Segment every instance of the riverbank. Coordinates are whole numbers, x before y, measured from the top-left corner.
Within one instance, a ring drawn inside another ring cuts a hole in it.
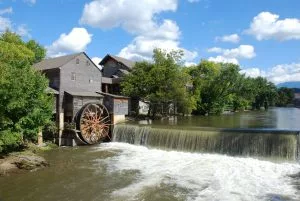
[[[14,152],[4,156],[0,156],[0,176],[10,175],[10,174],[26,172],[27,171],[35,171],[39,169],[44,168],[49,166],[49,163],[39,154],[42,152],[50,150],[55,149],[57,146],[53,144],[46,144],[43,146],[38,146],[33,144],[29,144],[26,148],[25,150],[18,152]]]

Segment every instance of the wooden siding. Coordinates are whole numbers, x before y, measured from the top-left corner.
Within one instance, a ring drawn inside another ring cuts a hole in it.
[[[121,68],[121,64],[120,66],[115,60],[111,59],[109,60],[104,64],[103,69],[103,77],[107,77],[111,78],[112,75],[116,74],[119,68]]]
[[[73,117],[77,116],[76,115],[83,107],[84,106],[89,103],[98,103],[102,104],[102,98],[98,97],[86,97],[76,96],[74,97],[73,98]]]
[[[82,53],[69,62],[65,64],[65,65],[61,67],[60,80],[60,108],[63,112],[64,108],[63,101],[64,96],[64,92],[69,90],[74,91],[79,91],[86,92],[84,91],[94,92],[101,91],[101,81],[102,77],[101,72],[89,59],[84,53]],[[76,77],[75,80],[72,80],[72,73],[75,73]],[[75,62],[79,59],[79,63]],[[75,115],[74,111],[73,113],[73,117]]]
[[[103,102],[105,106],[108,110],[110,114],[119,115],[128,115],[128,98],[117,98],[109,96],[105,96]]]

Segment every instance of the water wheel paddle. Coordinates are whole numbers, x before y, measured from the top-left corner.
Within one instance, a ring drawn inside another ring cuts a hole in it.
[[[89,103],[82,108],[77,119],[77,126],[80,131],[82,139],[88,144],[94,144],[98,143],[102,140],[107,137],[109,137],[110,117],[108,111],[102,104],[94,103]]]

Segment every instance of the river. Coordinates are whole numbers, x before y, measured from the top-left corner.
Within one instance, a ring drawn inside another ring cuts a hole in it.
[[[260,157],[252,154],[251,149],[233,154],[220,154],[209,151],[196,150],[192,151],[174,149],[174,147],[156,146],[140,140],[141,146],[133,140],[131,144],[125,143],[116,136],[114,142],[101,144],[96,146],[76,147],[72,148],[67,147],[43,153],[44,157],[50,162],[51,166],[42,170],[4,177],[0,177],[0,201],[23,200],[30,201],[41,200],[45,201],[60,200],[91,200],[100,201],[105,200],[120,201],[127,200],[162,201],[166,200],[235,201],[252,201],[256,200],[277,201],[300,201],[300,165],[295,156],[278,154],[275,147],[264,149],[268,144],[261,143],[255,153],[265,153],[264,150],[270,150],[271,156],[266,155]],[[275,109],[265,112],[249,112],[217,117],[211,117],[176,119],[168,119],[151,123],[161,128],[165,125],[167,129],[173,131],[166,124],[171,126],[175,124],[179,127],[192,127],[194,132],[198,127],[233,128],[290,129],[294,132],[300,128],[300,110],[293,108]],[[297,148],[297,137],[292,133],[272,140],[280,146],[287,143]],[[259,134],[259,142],[272,139],[276,134]],[[282,158],[276,160],[272,157],[274,153]],[[284,145],[280,153],[289,150]],[[234,142],[241,138],[233,135]],[[214,146],[218,143],[211,143],[209,147]],[[145,121],[140,123],[146,125]],[[270,136],[265,138],[260,136]]]

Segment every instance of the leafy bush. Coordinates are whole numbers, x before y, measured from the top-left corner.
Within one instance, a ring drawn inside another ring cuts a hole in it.
[[[26,141],[36,141],[38,132],[48,123],[52,115],[53,97],[45,92],[48,85],[47,79],[39,72],[32,68],[31,64],[35,61],[35,53],[26,47],[25,43],[21,41],[20,37],[13,33],[5,32],[0,37],[0,120],[0,152],[7,152],[19,147],[21,145]]]

